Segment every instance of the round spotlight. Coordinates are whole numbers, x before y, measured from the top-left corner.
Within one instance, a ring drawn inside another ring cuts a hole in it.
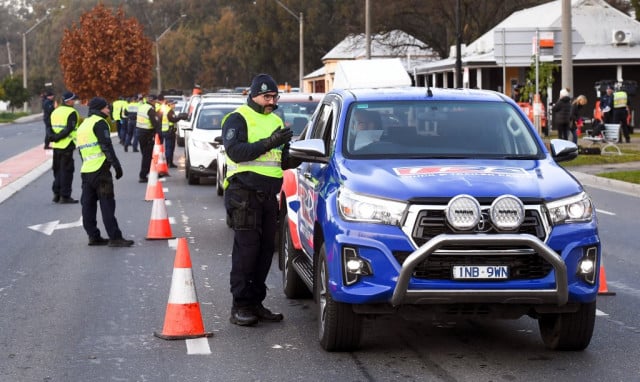
[[[445,210],[446,218],[449,223],[454,229],[461,230],[470,230],[477,226],[480,220],[481,213],[480,206],[477,200],[471,196],[462,194],[455,197],[449,202]]]
[[[493,224],[498,230],[504,230],[509,231],[517,229],[524,222],[525,213],[524,206],[521,200],[512,195],[503,195],[495,199],[490,208],[490,217]]]

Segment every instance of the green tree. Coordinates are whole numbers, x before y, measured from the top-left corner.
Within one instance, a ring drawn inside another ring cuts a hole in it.
[[[6,76],[3,80],[0,86],[4,91],[0,93],[0,99],[5,101],[9,101],[9,106],[13,111],[17,108],[22,106],[24,102],[28,101],[30,97],[28,91],[23,88],[22,82],[22,78],[17,77],[13,76]]]
[[[547,88],[552,86],[554,82],[554,72],[558,71],[559,69],[558,65],[551,62],[539,62],[538,67],[538,88],[542,99],[547,97]],[[527,73],[526,83],[521,93],[521,99],[518,101],[528,101],[530,96],[532,100],[536,90],[536,77],[535,56],[532,56],[532,61],[529,69]]]
[[[79,24],[74,23],[70,29],[66,29],[62,39],[59,59],[66,87],[85,99],[98,95],[112,101],[119,96],[149,92],[152,75],[153,54],[151,40],[143,35],[143,29],[135,18],[126,18],[121,7],[114,13],[100,3],[90,11],[81,16]]]

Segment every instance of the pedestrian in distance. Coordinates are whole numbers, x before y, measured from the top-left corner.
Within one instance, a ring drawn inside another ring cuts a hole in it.
[[[612,123],[613,114],[612,109],[613,111],[613,88],[611,85],[607,85],[605,94],[601,96],[600,101],[600,107],[602,114],[602,120],[604,124],[608,124]]]
[[[51,128],[51,120],[50,122],[51,113],[55,110],[54,93],[50,90],[46,90],[43,95],[42,100],[43,120],[45,127],[44,149],[47,150],[51,149],[50,142],[50,137],[52,133]]]
[[[578,129],[581,129],[583,126],[582,110],[588,101],[585,95],[580,95],[571,103],[570,122],[570,129],[572,136],[572,141],[577,144],[578,138]]]
[[[570,124],[571,102],[569,95],[569,91],[566,89],[561,89],[559,95],[558,101],[554,104],[552,108],[554,129],[558,132],[559,139],[568,140],[568,136]]]
[[[142,101],[137,110],[136,128],[141,155],[141,165],[139,173],[139,183],[147,183],[153,154],[153,149],[155,142],[155,134],[161,135],[161,123],[155,110],[154,102],[156,97],[149,95],[149,101]]]
[[[51,125],[50,144],[53,149],[53,155],[52,168],[54,179],[52,186],[53,196],[53,202],[63,204],[74,204],[79,202],[71,197],[73,176],[75,170],[73,157],[75,146],[76,131],[81,121],[81,117],[77,111],[73,106],[77,96],[72,92],[66,91],[62,97],[62,104],[53,110],[50,117]]]
[[[88,246],[128,247],[134,244],[133,240],[124,239],[115,216],[116,205],[112,175],[110,169],[114,168],[116,180],[123,176],[123,169],[115,153],[110,136],[110,126],[106,119],[109,115],[109,106],[106,100],[100,97],[95,97],[90,100],[88,117],[82,122],[77,131],[77,143],[80,154],[83,161],[81,169],[82,185],[82,194],[81,198],[83,226],[89,238]],[[103,238],[97,226],[96,216],[98,203],[99,204],[103,222],[109,239]]]
[[[225,117],[222,126],[223,143],[226,151],[227,177],[224,182],[225,193],[224,200],[228,221],[234,232],[230,278],[230,289],[232,296],[232,304],[230,322],[237,325],[246,326],[254,325],[260,321],[277,322],[283,320],[283,314],[274,313],[263,305],[267,290],[266,279],[271,266],[274,251],[278,208],[276,197],[282,185],[283,169],[295,167],[300,164],[289,160],[289,142],[293,135],[289,128],[283,128],[284,122],[273,112],[276,108],[279,97],[277,83],[268,74],[259,74],[253,78],[247,102]]]

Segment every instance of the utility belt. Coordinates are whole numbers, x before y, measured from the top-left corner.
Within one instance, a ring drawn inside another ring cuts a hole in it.
[[[236,230],[256,230],[258,227],[258,211],[252,205],[252,201],[255,200],[262,205],[268,198],[268,196],[264,191],[260,191],[237,188],[228,188],[225,192],[227,195],[229,204],[227,207],[227,221],[230,227]]]

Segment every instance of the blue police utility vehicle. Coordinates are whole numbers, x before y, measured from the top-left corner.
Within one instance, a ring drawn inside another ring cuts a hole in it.
[[[552,140],[547,148],[524,113],[508,97],[492,91],[398,87],[389,88],[332,90],[325,95],[301,140],[291,143],[291,154],[305,162],[295,170],[285,171],[281,202],[279,257],[285,295],[291,299],[312,295],[316,301],[320,343],[328,352],[357,349],[361,338],[363,318],[386,314],[424,315],[428,317],[479,317],[516,319],[526,315],[537,320],[543,342],[550,349],[581,350],[588,347],[594,328],[601,248],[593,202],[578,181],[557,163],[575,158],[579,149],[570,141]]]

